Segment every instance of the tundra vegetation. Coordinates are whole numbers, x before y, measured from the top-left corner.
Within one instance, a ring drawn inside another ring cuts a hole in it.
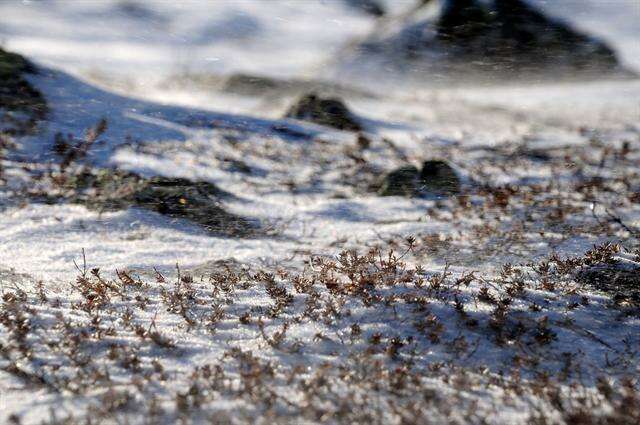
[[[106,271],[91,267],[91,257],[78,262],[76,279],[57,285],[21,279],[3,285],[0,311],[2,371],[24,388],[62,398],[64,404],[84,399],[83,409],[51,409],[51,423],[142,421],[171,423],[178,420],[239,423],[259,418],[279,423],[320,422],[364,423],[371,422],[414,423],[428,421],[479,422],[484,419],[549,423],[636,423],[640,418],[640,396],[637,389],[640,252],[638,242],[640,230],[625,222],[623,212],[638,209],[639,143],[602,144],[595,137],[590,145],[534,151],[519,143],[481,151],[450,145],[431,152],[439,158],[456,158],[470,177],[453,191],[440,192],[420,220],[447,222],[453,231],[386,237],[341,251],[327,246],[317,251],[334,255],[306,255],[298,267],[287,264],[263,267],[222,261],[193,273],[176,265],[174,272],[118,269]],[[186,208],[190,204],[212,206],[231,195],[209,184],[143,177],[115,170],[93,169],[77,155],[46,174],[38,174],[25,195],[33,202],[72,202],[103,209],[142,207],[200,222],[199,210]],[[388,141],[355,139],[352,146],[332,151],[314,140],[308,162],[318,161],[318,173],[342,187],[374,196],[362,183],[335,175],[345,162],[365,169],[371,157],[391,154]],[[572,257],[555,252],[574,237],[598,242],[591,250]],[[524,177],[519,184],[503,185],[493,180],[515,164]],[[419,182],[428,167],[443,168],[443,162],[424,162],[423,171],[405,166]],[[528,170],[548,169],[547,179],[526,183]],[[440,270],[422,266],[434,258],[444,262]],[[89,130],[84,142],[99,134],[104,122]],[[279,159],[299,154],[283,144]],[[484,402],[477,394],[489,394],[501,404]],[[333,155],[332,169],[320,155]],[[294,192],[306,189],[281,181]],[[7,418],[20,423],[19,413]],[[369,183],[380,177],[372,172]]]
[[[191,113],[187,120],[172,122],[191,131],[187,140],[115,140],[108,135],[120,116],[97,116],[82,134],[40,132],[54,113],[36,82],[43,71],[19,55],[0,50],[0,212],[6,220],[32,207],[77,208],[90,218],[72,225],[99,228],[99,232],[86,231],[87,245],[116,253],[120,263],[98,268],[99,259],[83,249],[68,259],[74,273],[62,279],[42,278],[0,263],[0,422],[65,424],[136,423],[416,424],[423,423],[639,424],[640,420],[640,227],[640,129],[632,124],[620,128],[557,126],[581,143],[538,143],[527,135],[486,145],[417,134],[411,144],[380,133],[385,124],[364,114],[360,103],[344,100],[355,93],[333,84],[239,74],[214,82],[225,96],[235,93],[272,102],[277,91],[287,91],[286,103],[274,120]],[[493,66],[529,71],[532,63],[548,68],[554,55],[566,57],[560,68],[617,71],[620,66],[607,45],[548,18],[518,0],[488,2],[450,0],[428,33],[421,19],[400,34],[373,34],[360,43],[357,55],[371,51],[416,63],[427,48],[447,49],[451,64],[468,63],[479,50]],[[131,210],[174,230],[155,246],[172,251],[182,237],[198,251],[198,237],[239,243],[238,252],[262,244],[258,261],[224,258],[167,268],[128,254],[133,247]],[[281,199],[300,216],[317,204],[329,206],[316,215],[320,225],[308,230],[282,211],[265,215],[260,197]],[[352,0],[344,3],[381,21],[388,14],[380,1]],[[135,168],[97,159],[96,151],[117,144],[110,156],[161,165]],[[39,160],[16,160],[21,145],[35,140],[47,149]],[[232,192],[198,167],[210,168],[237,184]],[[152,12],[122,1],[122,12],[142,18]],[[56,216],[35,219],[69,230],[73,229]],[[348,223],[327,230],[321,215]],[[117,232],[127,233],[116,248],[105,241]],[[113,213],[126,225],[122,227],[101,219]],[[284,258],[273,253],[282,245],[291,251]],[[422,0],[415,13],[435,3]],[[359,92],[370,102],[382,100]]]

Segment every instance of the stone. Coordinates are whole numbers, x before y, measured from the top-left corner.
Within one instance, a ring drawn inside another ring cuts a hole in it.
[[[0,126],[3,132],[12,135],[23,135],[32,132],[35,128],[38,121],[44,119],[48,110],[46,102],[42,94],[25,79],[25,74],[32,74],[38,72],[33,64],[20,55],[6,51],[0,48]],[[2,111],[6,114],[13,114],[10,118],[4,115]]]
[[[249,221],[226,211],[219,202],[220,198],[230,195],[209,182],[193,182],[189,180],[180,178],[155,177],[145,182],[140,190],[134,194],[135,205],[149,209],[170,217],[187,219],[204,227],[210,231],[234,236],[239,235],[245,235],[251,231],[253,227]]]
[[[460,193],[460,180],[455,171],[448,163],[439,160],[424,161],[420,173],[418,190],[427,194],[442,195],[453,195]]]
[[[614,51],[604,43],[583,34],[561,22],[550,18],[521,0],[495,0],[492,6],[486,6],[475,0],[449,0],[445,6],[441,16],[437,23],[437,39],[455,49],[454,55],[472,56],[481,58],[487,66],[499,64],[508,67],[521,68],[563,66],[579,69],[595,66],[607,69],[616,67],[617,63]]]
[[[60,198],[98,210],[120,210],[135,206],[150,210],[169,217],[188,220],[202,226],[213,233],[231,236],[247,236],[257,233],[255,224],[249,220],[226,211],[222,205],[220,200],[234,196],[211,183],[200,181],[192,181],[182,178],[157,177],[145,178],[133,173],[117,170],[101,169],[99,170],[87,170],[68,177],[63,186],[65,191]]]
[[[445,6],[439,19],[436,25],[437,36],[440,40],[457,43],[467,41],[480,36],[492,25],[492,18],[486,9],[480,5],[474,0],[450,0]]]
[[[440,84],[454,80],[471,78],[483,81],[501,82],[506,78],[600,78],[603,74],[623,78],[636,77],[635,73],[623,67],[610,46],[596,37],[583,32],[560,20],[546,15],[536,7],[522,0],[445,0],[438,3],[439,11],[434,7],[418,6],[408,13],[391,19],[383,25],[375,27],[367,37],[343,49],[332,63],[332,75],[358,83],[365,81],[379,85],[385,78],[402,82],[414,80]]]
[[[361,131],[362,127],[357,118],[346,106],[343,101],[337,98],[329,97],[322,97],[313,92],[302,96],[291,106],[285,116],[287,118],[292,118],[300,120],[313,122],[322,125],[348,131]]]
[[[381,196],[414,196],[418,188],[418,183],[419,171],[415,166],[407,165],[394,170],[385,175],[380,186],[378,193]]]
[[[460,193],[460,180],[456,172],[449,164],[444,161],[438,160],[431,160],[423,162],[421,170],[412,165],[405,165],[390,172],[383,177],[379,184],[375,185],[378,189],[378,195],[383,196],[448,196]]]

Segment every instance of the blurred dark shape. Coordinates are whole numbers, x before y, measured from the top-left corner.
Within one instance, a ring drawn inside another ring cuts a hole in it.
[[[302,96],[292,105],[284,117],[308,121],[318,124],[343,130],[352,131],[360,131],[362,128],[356,117],[346,106],[343,101],[337,98],[328,97],[324,98],[315,93],[311,93]]]
[[[286,80],[277,79],[269,77],[239,73],[237,74],[233,74],[227,78],[223,85],[222,89],[227,92],[243,95],[254,96],[261,95],[265,93],[276,91],[280,89],[287,89],[289,85]]]
[[[418,188],[418,181],[419,171],[414,165],[408,165],[395,169],[384,176],[382,183],[378,192],[379,196],[406,196],[410,197],[415,195]]]
[[[242,73],[234,73],[225,78],[220,87],[225,92],[246,96],[283,96],[300,95],[304,93],[317,92],[321,92],[326,96],[350,95],[354,96],[369,97],[374,96],[367,91],[342,85],[338,83],[312,79],[284,78],[277,78],[268,76]]]
[[[381,196],[406,196],[410,197],[419,196],[448,196],[460,193],[460,180],[455,171],[447,162],[439,160],[429,160],[423,162],[421,171],[412,165],[406,165],[398,168],[388,173],[383,177],[378,194]]]
[[[113,6],[116,13],[135,21],[141,21],[138,23],[145,25],[153,25],[160,28],[166,28],[170,21],[170,17],[163,13],[149,1],[135,0],[121,0]]]
[[[449,0],[444,6],[442,13],[436,25],[437,31],[437,39],[451,49],[451,55],[469,57],[470,55],[484,61],[486,65],[499,64],[507,66],[542,67],[557,65],[573,67],[577,69],[591,67],[610,69],[618,65],[614,51],[604,43],[589,37],[558,21],[549,18],[521,0],[495,0],[492,5],[486,6],[475,0]]]
[[[38,120],[45,118],[48,108],[43,95],[31,85],[25,77],[25,74],[36,73],[37,69],[32,63],[20,55],[6,51],[0,47],[0,110],[20,113],[7,122],[0,113],[0,122],[3,132],[15,135],[28,133],[34,129]]]
[[[475,0],[451,0],[445,5],[441,16],[437,24],[437,33],[439,39],[453,42],[465,42],[481,36],[491,25],[491,17],[486,9],[477,4]]]
[[[611,263],[592,266],[579,271],[576,276],[576,280],[583,284],[612,295],[614,302],[631,307],[640,308],[640,268],[637,264],[623,263],[619,261]]]
[[[360,150],[364,150],[369,148],[370,147],[372,142],[371,141],[367,136],[362,133],[359,133],[356,142],[356,144]]]
[[[423,161],[422,169],[419,178],[420,190],[428,193],[440,195],[450,195],[460,193],[460,180],[453,168],[446,162],[439,160]]]
[[[232,194],[221,189],[209,182],[201,181],[191,181],[187,179],[160,176],[145,178],[134,173],[120,170],[83,168],[80,172],[65,175],[64,188],[62,199],[85,206],[90,209],[104,211],[109,210],[114,211],[126,209],[130,207],[140,207],[172,218],[189,220],[216,234],[231,236],[248,236],[257,234],[258,226],[250,220],[226,211],[220,200],[233,198]],[[52,198],[52,203],[60,199]]]
[[[233,236],[245,236],[256,229],[247,219],[225,211],[217,199],[231,195],[211,183],[199,181],[195,182],[180,178],[154,177],[144,182],[141,189],[136,192],[134,196],[135,204],[173,218],[183,218],[196,223],[213,232]]]
[[[355,9],[357,9],[376,17],[381,17],[385,15],[386,11],[380,2],[373,0],[344,0],[347,5]]]
[[[144,5],[135,1],[129,0],[123,0],[117,4],[118,11],[125,15],[138,19],[152,19],[156,17],[156,15],[154,12]]]
[[[626,78],[635,77],[635,73],[624,68],[619,62],[614,51],[605,43],[541,12],[535,7],[522,0],[442,0],[435,9],[432,2],[420,2],[417,7],[398,17],[390,18],[374,28],[364,40],[358,40],[344,49],[332,63],[331,76],[356,83],[380,86],[386,79],[401,82],[429,81],[434,83],[465,79],[500,82],[505,78],[534,79],[546,78],[563,79],[614,77]]]
[[[0,81],[4,81],[10,79],[20,78],[22,73],[33,73],[36,71],[34,66],[29,61],[19,54],[13,53],[0,48]]]

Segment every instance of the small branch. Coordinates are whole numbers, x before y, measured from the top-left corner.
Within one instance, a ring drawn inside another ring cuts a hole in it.
[[[82,276],[84,278],[86,278],[87,266],[86,259],[85,250],[83,247],[82,250],[83,264],[83,268],[81,271],[75,260],[74,258],[73,261],[75,267]]]

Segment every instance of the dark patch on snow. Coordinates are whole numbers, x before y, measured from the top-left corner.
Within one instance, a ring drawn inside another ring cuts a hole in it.
[[[439,160],[430,160],[423,162],[421,170],[418,170],[415,166],[409,165],[401,167],[386,174],[379,185],[378,194],[381,196],[448,196],[460,193],[460,180],[455,171],[447,162]]]
[[[640,309],[640,266],[636,265],[630,265],[619,262],[608,264],[593,266],[578,272],[576,278],[578,282],[585,284],[610,295],[617,304],[626,305],[631,305]]]
[[[102,211],[109,210],[120,210],[132,207],[140,207],[175,219],[185,219],[198,224],[214,234],[238,237],[245,237],[258,234],[258,226],[250,220],[226,211],[220,201],[234,196],[209,182],[188,180],[181,178],[159,177],[145,178],[130,172],[109,169],[91,170],[86,169],[78,173],[55,177],[61,189],[58,195],[42,195],[51,202],[63,200],[84,205],[89,208]]]
[[[22,135],[31,132],[35,129],[37,122],[45,117],[47,112],[47,104],[42,94],[32,86],[26,78],[26,74],[33,74],[37,72],[36,67],[22,56],[14,53],[8,52],[0,48],[0,130],[4,133],[10,135]]]
[[[234,73],[227,77],[223,82],[221,86],[221,90],[228,93],[236,94],[246,96],[273,96],[277,97],[299,95],[309,92],[320,92],[327,96],[351,95],[365,97],[373,97],[373,94],[360,89],[326,81],[310,79],[282,78],[277,78],[268,76],[242,73]]]
[[[249,220],[228,212],[220,205],[219,198],[230,195],[211,183],[207,182],[193,182],[186,179],[161,177],[155,177],[144,182],[141,188],[133,196],[134,204],[173,218],[183,218],[196,223],[213,232],[233,236],[246,236],[255,228]]]
[[[375,0],[344,0],[347,6],[373,16],[376,17],[381,17],[385,15],[386,11],[383,5],[379,1]]]
[[[621,66],[613,49],[604,42],[582,32],[561,21],[547,16],[522,0],[496,0],[489,2],[474,0],[449,0],[442,3],[441,9],[436,15],[426,14],[424,8],[418,7],[410,14],[380,26],[366,39],[347,50],[346,55],[338,59],[338,74],[351,73],[350,77],[360,80],[373,71],[376,77],[393,76],[393,72],[407,73],[425,80],[440,80],[452,77],[469,77],[499,79],[505,76],[516,77],[538,77],[543,75],[570,77],[600,77],[603,73],[628,77],[634,74]]]
[[[407,165],[396,169],[390,172],[384,177],[380,188],[378,192],[379,196],[414,196],[418,187],[418,181],[419,171],[415,166]]]
[[[579,32],[566,24],[549,18],[521,0],[495,0],[493,6],[487,7],[475,0],[450,0],[445,6],[437,25],[437,39],[452,51],[452,56],[481,61],[485,67],[495,66],[521,68],[541,68],[552,67],[559,64],[578,69],[586,69],[592,67],[604,70],[615,68],[618,64],[614,51],[604,43]]]
[[[326,126],[348,131],[361,131],[362,127],[357,118],[347,107],[341,99],[329,97],[322,97],[314,93],[310,93],[299,98],[290,108],[284,117],[307,121]]]

